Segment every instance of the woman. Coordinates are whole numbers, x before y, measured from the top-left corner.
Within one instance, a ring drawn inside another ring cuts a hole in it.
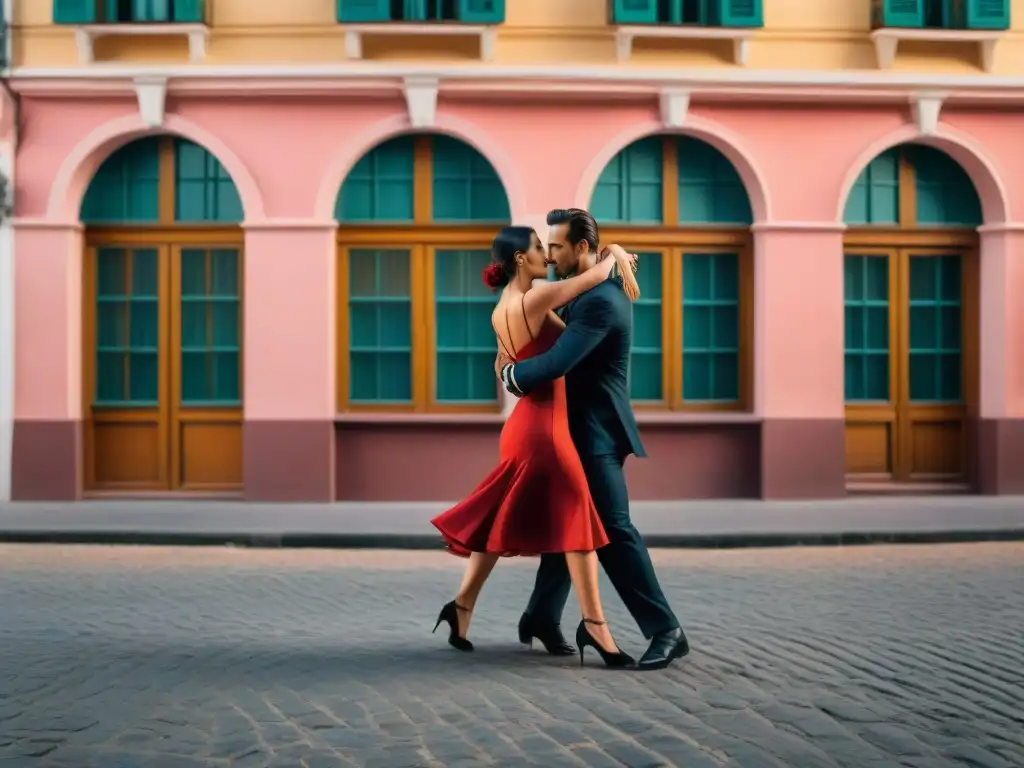
[[[498,466],[466,500],[432,520],[452,553],[470,558],[457,598],[443,607],[434,630],[444,621],[449,625],[449,644],[462,651],[473,651],[473,644],[466,638],[471,616],[480,592],[499,557],[564,552],[583,617],[575,634],[582,661],[585,646],[594,647],[608,666],[632,666],[634,659],[619,651],[605,622],[599,594],[596,550],[609,542],[589,492],[586,477],[569,433],[564,381],[560,379],[520,399],[501,432]],[[484,283],[502,294],[490,318],[501,349],[513,360],[522,360],[549,350],[565,327],[553,311],[610,277],[613,268],[618,266],[626,293],[634,300],[640,295],[633,273],[634,259],[617,245],[607,247],[598,265],[571,279],[534,285],[534,280],[547,277],[544,248],[532,227],[503,227],[492,243],[492,262],[483,272]]]

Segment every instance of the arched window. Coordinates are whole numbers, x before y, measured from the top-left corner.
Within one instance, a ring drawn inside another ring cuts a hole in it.
[[[642,295],[634,306],[634,334],[630,385],[632,398],[638,406],[684,410],[737,409],[751,407],[752,269],[749,229],[753,217],[746,189],[730,161],[711,145],[691,137],[653,136],[632,143],[611,160],[596,184],[591,206],[606,242],[616,241],[642,254],[638,276]]]
[[[886,151],[871,161],[855,182],[845,206],[846,234],[844,278],[845,328],[845,386],[848,439],[847,473],[853,478],[897,480],[961,480],[966,472],[965,407],[976,375],[977,226],[982,223],[981,204],[976,190],[964,170],[944,152],[927,146],[905,145]]]
[[[241,487],[241,283],[242,207],[236,187],[219,161],[201,146],[183,139],[161,136],[139,139],[115,151],[97,170],[82,202],[81,217],[86,227],[83,381],[89,412],[86,427],[86,488],[90,490],[221,490]]]
[[[498,392],[493,366],[497,345],[489,320],[496,298],[481,282],[481,272],[490,259],[490,244],[498,228],[510,221],[506,193],[492,166],[478,151],[458,140],[437,134],[395,137],[371,150],[352,169],[340,190],[336,206],[339,249],[339,408],[407,411],[498,410]]]

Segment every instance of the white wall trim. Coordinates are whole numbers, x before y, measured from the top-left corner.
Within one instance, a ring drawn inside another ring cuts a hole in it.
[[[847,225],[843,223],[827,221],[767,221],[753,224],[750,228],[753,233],[766,232],[800,232],[823,233],[842,233],[846,231]]]
[[[134,85],[140,116],[145,125],[152,128],[160,128],[164,124],[167,87],[167,78],[152,76],[142,76],[134,79]]]
[[[438,78],[424,77],[406,77],[403,82],[403,89],[406,102],[410,125],[414,128],[421,129],[431,129],[435,127],[436,120],[439,83]]]
[[[324,87],[337,87],[338,81],[395,78],[398,85],[404,77],[432,77],[437,79],[492,83],[503,80],[547,80],[580,85],[582,90],[593,90],[593,84],[610,83],[645,85],[654,88],[669,85],[684,87],[790,87],[883,89],[890,93],[911,90],[975,90],[993,93],[1024,88],[1024,75],[996,75],[857,70],[702,69],[621,67],[614,65],[569,66],[495,64],[484,68],[477,64],[420,64],[364,61],[341,64],[303,65],[133,65],[105,64],[86,67],[17,67],[11,73],[15,81],[44,80],[108,81],[132,79],[143,76],[157,76],[180,80],[198,81],[214,78],[249,80],[321,80]]]

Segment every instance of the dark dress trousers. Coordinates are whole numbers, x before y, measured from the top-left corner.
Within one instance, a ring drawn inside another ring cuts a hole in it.
[[[621,287],[621,278],[612,278],[573,300],[561,312],[567,328],[550,351],[515,364],[509,372],[514,388],[525,394],[544,383],[565,376],[570,431],[585,471],[591,495],[611,543],[597,550],[599,559],[611,582],[646,638],[679,626],[659,584],[647,549],[630,519],[628,494],[623,469],[627,455],[646,456],[629,399],[628,372],[632,333],[631,303]],[[543,555],[527,611],[538,625],[559,624],[571,586],[564,554]]]

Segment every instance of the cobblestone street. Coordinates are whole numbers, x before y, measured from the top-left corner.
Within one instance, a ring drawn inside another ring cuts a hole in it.
[[[471,632],[478,652],[460,655],[430,631],[437,612],[457,586],[464,562],[441,553],[418,552],[13,546],[0,546],[0,766],[51,766],[63,768],[196,768],[200,766],[369,767],[439,766],[602,766],[875,767],[886,766],[1022,768],[1024,752],[1024,544],[655,552],[657,571],[694,647],[690,658],[665,672],[644,673],[606,671],[594,655],[581,670],[578,658],[553,658],[515,643],[515,625],[532,584],[534,561],[501,563],[481,599]],[[612,628],[624,649],[639,655],[646,645],[608,584],[602,583]],[[570,600],[564,627],[572,631],[578,611]]]

